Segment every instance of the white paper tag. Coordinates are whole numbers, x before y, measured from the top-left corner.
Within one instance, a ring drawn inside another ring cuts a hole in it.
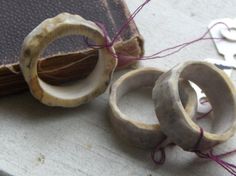
[[[236,68],[236,61],[234,57],[236,54],[236,19],[225,18],[223,19],[219,19],[212,22],[210,24],[208,27],[210,29],[210,33],[213,39],[215,45],[218,51],[218,53],[224,56],[224,60],[228,62],[233,68]],[[224,38],[222,39],[217,39],[219,38]]]

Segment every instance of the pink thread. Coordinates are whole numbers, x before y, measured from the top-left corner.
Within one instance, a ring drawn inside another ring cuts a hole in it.
[[[213,109],[211,109],[206,113],[201,116],[195,118],[198,120],[205,119],[212,111],[213,113]],[[203,98],[204,99],[200,99],[200,104],[205,104],[210,102],[206,99],[204,98]]]
[[[200,120],[206,118],[212,111],[213,113],[213,109],[210,110],[206,113],[201,116],[195,118],[198,120]]]
[[[224,38],[216,38],[210,37],[206,37],[208,33],[209,33],[211,29],[220,24],[222,24],[226,26],[229,31],[231,29],[227,26],[228,25],[222,22],[217,22],[219,23],[216,23],[210,28],[200,37],[191,41],[187,42],[185,42],[181,44],[171,47],[164,49],[150,56],[146,56],[141,59],[142,60],[147,60],[159,58],[163,58],[174,54],[180,51],[186,47],[197,42],[205,40],[219,39],[220,40]],[[162,55],[160,54],[173,50],[175,51]],[[177,50],[174,50],[175,49]]]
[[[221,159],[223,157],[228,156],[232,154],[236,153],[236,150],[232,150],[232,151],[217,155],[213,154],[213,149],[211,149],[208,153],[204,153],[201,151],[199,149],[200,144],[202,139],[204,135],[204,131],[201,127],[200,130],[200,134],[196,144],[194,148],[193,152],[195,152],[197,156],[201,158],[210,160],[215,162],[225,169],[227,171],[234,176],[236,176],[236,165],[232,164]]]
[[[161,144],[166,141],[167,138],[166,138],[163,140],[157,145],[155,150],[151,153],[151,157],[153,162],[158,165],[163,165],[165,162],[166,156],[165,152],[165,148],[160,146],[162,145]],[[160,152],[161,155],[159,160],[155,159],[157,158],[155,157],[158,152]]]
[[[199,102],[202,104],[204,104],[209,103],[208,99],[206,97],[202,97],[204,98],[201,98]]]
[[[96,22],[97,26],[101,29],[105,37],[105,43],[104,45],[100,45],[92,44],[88,42],[88,38],[84,38],[88,46],[95,49],[107,48],[112,54],[115,58],[119,59],[119,66],[126,65],[124,64],[129,63],[133,61],[142,60],[150,60],[160,58],[164,58],[179,52],[183,49],[190,45],[191,45],[200,41],[216,39],[214,40],[220,40],[224,38],[222,38],[206,37],[209,32],[213,28],[217,25],[221,24],[225,26],[229,31],[231,30],[228,25],[222,22],[215,23],[211,28],[210,28],[200,37],[191,41],[187,42],[171,47],[162,50],[149,56],[137,57],[125,55],[121,53],[114,53],[111,49],[111,48],[118,39],[122,33],[126,30],[130,22],[133,21],[137,14],[143,9],[145,5],[149,3],[152,0],[147,0],[142,4],[132,13],[128,19],[121,27],[115,35],[111,41],[110,40],[108,33],[105,27],[102,23]]]
[[[199,158],[206,159],[216,162],[218,164],[231,174],[234,176],[236,176],[236,165],[232,164],[221,159],[222,158],[230,155],[236,153],[236,149],[225,153],[219,154],[217,155],[213,154],[213,149],[211,149],[208,153],[204,153],[200,150],[199,149],[202,139],[204,135],[204,131],[201,127],[200,130],[200,134],[198,139],[196,143],[192,152],[196,153],[196,154]],[[160,148],[161,144],[167,139],[165,139],[158,144],[155,150],[151,153],[151,157],[154,163],[158,165],[163,165],[165,162],[166,157],[165,148],[161,147]],[[160,152],[161,155],[159,161],[158,159],[157,161],[155,156],[157,152]]]
[[[127,20],[121,27],[110,42],[109,41],[110,39],[107,31],[105,27],[102,23],[98,22],[95,22],[96,25],[97,23],[97,25],[102,31],[105,37],[105,45],[101,45],[91,44],[88,42],[88,38],[84,38],[86,42],[88,45],[89,46],[93,48],[99,49],[104,48],[109,48],[113,46],[116,41],[117,41],[120,36],[127,28],[130,23],[143,8],[146,4],[147,4],[152,0],[145,0],[145,2],[138,7],[130,16]]]
[[[146,4],[147,4],[152,0],[147,0],[137,8],[131,15],[128,19],[122,26],[118,32],[117,32],[112,41],[111,44],[112,45],[116,42],[119,37],[127,28],[131,21],[133,21],[133,20],[136,16],[143,8]]]
[[[165,148],[161,148],[157,150],[156,150],[151,153],[151,157],[153,162],[158,165],[163,165],[165,162],[166,156],[165,152]],[[161,156],[159,160],[155,159],[157,158],[155,157],[157,152],[160,152],[161,154]]]
[[[215,24],[210,28],[200,37],[191,41],[187,42],[171,47],[164,49],[160,51],[149,56],[137,57],[130,56],[126,55],[118,54],[113,53],[115,57],[119,59],[136,60],[148,60],[160,58],[164,58],[179,52],[183,49],[190,45],[191,45],[200,41],[216,39],[214,40],[222,40],[223,38],[206,37],[206,36],[212,28],[213,28],[217,25],[222,24],[226,26],[229,31],[230,29],[226,24],[222,22],[219,22]],[[101,46],[102,45],[89,44],[87,37],[85,41],[89,47],[96,49],[107,48],[109,49],[113,45],[117,38],[117,37],[112,40],[112,42],[109,42],[109,37],[107,31],[104,26],[103,24],[96,22],[96,23],[101,30],[102,30],[105,37],[105,44]],[[164,54],[162,53],[165,53],[168,52],[170,53]],[[119,33],[121,33],[120,31]],[[169,52],[170,50],[171,52]]]
[[[116,35],[114,39],[110,42],[108,41],[110,40],[106,29],[103,24],[99,23],[96,23],[101,30],[102,30],[105,37],[105,44],[101,46],[102,45],[97,45],[89,43],[87,37],[85,41],[89,47],[96,49],[107,48],[112,54],[115,58],[118,58],[121,65],[125,65],[128,62],[140,60],[149,60],[161,58],[164,58],[177,53],[179,52],[190,45],[191,45],[198,42],[208,40],[214,40],[212,39],[218,40],[222,40],[223,38],[206,37],[210,30],[216,26],[220,24],[225,25],[229,31],[230,29],[226,24],[222,22],[219,22],[215,24],[210,28],[200,37],[191,41],[180,44],[175,46],[164,49],[160,51],[149,56],[137,57],[125,55],[121,53],[116,53],[116,54],[111,50],[111,46],[113,46],[118,37],[117,36],[119,35]],[[118,34],[122,33],[124,31],[120,30]],[[133,15],[132,13],[131,17],[134,17],[138,14]],[[139,11],[141,10],[140,8]]]
[[[119,65],[117,66],[121,66],[126,65],[126,64],[139,59],[138,57],[134,57],[120,54],[121,53],[114,53],[111,48],[118,39],[120,36],[127,28],[130,23],[143,8],[146,4],[147,4],[152,0],[145,0],[145,2],[138,7],[130,16],[128,19],[121,27],[115,35],[111,41],[107,31],[105,27],[102,23],[98,22],[95,22],[95,23],[102,31],[105,37],[105,44],[103,45],[92,44],[88,42],[88,38],[84,36],[84,40],[87,45],[88,46],[94,49],[96,49],[107,48],[110,53],[116,58],[119,59]]]

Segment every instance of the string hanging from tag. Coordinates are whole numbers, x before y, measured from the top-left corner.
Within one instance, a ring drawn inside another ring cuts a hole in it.
[[[204,135],[204,131],[201,127],[200,130],[200,132],[199,139],[198,139],[193,151],[194,152],[198,155],[197,156],[201,158],[210,160],[215,162],[219,165],[221,166],[227,171],[234,176],[236,176],[236,165],[232,164],[221,159],[223,157],[228,156],[232,154],[236,153],[236,149],[229,152],[228,152],[221,154],[217,155],[213,154],[213,149],[210,149],[210,151],[206,153],[203,152],[199,150],[199,147],[201,143],[201,141]]]
[[[157,145],[154,151],[152,152],[151,153],[151,157],[153,162],[158,165],[163,165],[165,162],[166,157],[165,148],[161,146],[167,139],[166,137],[164,140],[163,140],[158,144]],[[156,159],[156,154],[159,153],[160,153],[160,155],[159,159]]]
[[[210,109],[209,111],[204,114],[195,118],[198,120],[205,119],[207,116],[208,118],[208,116],[212,111],[213,113],[213,109]],[[204,105],[206,103],[210,103],[207,99],[203,98],[205,99],[200,99],[200,104]]]
[[[213,148],[209,150],[209,151],[205,153],[198,149],[201,143],[201,141],[204,135],[204,131],[201,127],[199,137],[192,151],[193,152],[200,158],[205,159],[207,159],[215,162],[223,168],[228,172],[234,176],[236,176],[236,165],[225,161],[220,158],[222,158],[236,153],[236,149],[231,151],[220,154],[217,154],[217,155],[213,153]],[[154,163],[158,165],[163,165],[165,162],[166,157],[165,148],[161,147],[161,146],[166,139],[165,139],[158,144],[155,150],[151,153],[151,157]],[[155,157],[158,152],[160,155],[159,159],[155,159],[157,158]]]
[[[208,40],[214,40],[212,39],[218,40],[222,40],[223,38],[206,37],[209,33],[211,29],[220,24],[225,26],[227,30],[231,30],[228,25],[222,22],[218,22],[213,25],[201,36],[200,37],[190,41],[179,44],[175,46],[169,47],[153,54],[148,56],[143,56],[139,57],[129,56],[122,53],[112,53],[114,52],[110,49],[118,39],[122,33],[126,31],[130,22],[134,20],[134,19],[137,15],[151,0],[147,0],[142,4],[132,13],[128,19],[121,27],[112,39],[110,40],[108,33],[105,27],[102,23],[99,22],[95,22],[97,25],[102,31],[104,35],[105,39],[105,44],[103,45],[99,45],[93,44],[88,41],[88,38],[84,37],[84,40],[88,47],[95,49],[107,48],[113,55],[115,58],[119,59],[119,64],[124,65],[132,61],[145,60],[149,60],[161,58],[164,58],[177,53],[179,52],[190,45],[191,45],[198,42]]]
[[[223,168],[228,172],[234,176],[236,176],[236,165],[222,160],[223,157],[226,157],[236,153],[236,149],[220,154],[214,154],[213,152],[213,148],[212,148],[207,152],[205,153],[200,150],[199,149],[202,139],[204,135],[204,130],[200,126],[200,130],[199,137],[195,145],[194,144],[194,149],[191,151],[194,152],[199,158],[206,159],[207,159],[215,162]],[[151,153],[151,157],[154,163],[158,165],[163,165],[165,162],[166,157],[165,148],[161,146],[166,139],[163,141],[162,141],[158,144],[157,145],[156,149]],[[200,120],[204,118],[210,113],[214,110],[211,109],[208,113],[204,114],[203,116],[197,117],[197,120]],[[159,159],[155,159],[157,158],[155,157],[158,152],[160,155]],[[209,101],[205,101],[201,103],[208,102]]]
[[[124,55],[121,53],[113,53],[114,57],[115,57],[121,61],[123,60],[124,64],[126,59],[128,61],[133,60],[149,60],[161,58],[164,58],[177,53],[179,52],[190,45],[202,41],[215,39],[216,40],[221,40],[224,38],[220,38],[206,37],[209,33],[209,31],[217,25],[225,25],[228,30],[230,30],[226,23],[218,22],[206,31],[203,35],[196,39],[192,40],[191,41],[182,43],[175,46],[169,47],[153,54],[148,56],[136,57],[132,56]],[[112,42],[109,42],[109,37],[105,28],[103,24],[99,23],[96,23],[101,30],[102,30],[105,37],[106,37],[106,41],[105,45],[101,46],[102,45],[97,45],[89,43],[87,38],[85,38],[85,41],[89,47],[96,49],[106,48],[109,50],[115,40],[113,38]]]

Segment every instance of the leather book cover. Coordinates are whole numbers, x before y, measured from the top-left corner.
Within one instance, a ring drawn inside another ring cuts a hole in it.
[[[130,15],[128,8],[123,0],[41,0],[26,0],[22,1],[16,0],[2,0],[0,7],[0,24],[1,22],[0,32],[0,96],[16,93],[28,89],[20,70],[18,61],[19,61],[21,46],[24,39],[34,28],[44,20],[55,16],[62,12],[66,12],[74,14],[78,14],[88,20],[103,23],[108,31],[110,38],[112,38],[119,29],[126,21]],[[70,36],[58,40],[51,44],[46,50],[44,54],[41,58],[38,65],[38,71],[40,78],[49,83],[59,85],[66,82],[84,78],[90,73],[95,66],[98,58],[98,51],[87,47],[81,36]],[[116,52],[137,57],[143,56],[143,41],[134,22],[131,22],[125,32],[120,36],[119,40],[115,45]],[[124,65],[119,64],[118,68],[122,68]]]

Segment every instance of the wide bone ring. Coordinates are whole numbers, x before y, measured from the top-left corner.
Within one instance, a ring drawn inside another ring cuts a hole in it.
[[[128,92],[142,87],[149,87],[153,88],[157,79],[161,76],[164,72],[155,68],[144,68],[132,71],[126,74],[121,77],[112,85],[109,100],[109,110],[111,122],[113,127],[115,131],[119,136],[119,137],[123,139],[127,142],[137,147],[144,148],[153,148],[157,146],[161,141],[165,140],[166,136],[161,132],[159,124],[148,124],[140,121],[134,120],[126,115],[119,109],[118,104],[119,100]],[[180,89],[182,101],[189,116],[194,116],[196,111],[197,105],[197,97],[194,90],[189,84],[189,83],[185,81],[180,83],[182,89]]]
[[[72,83],[68,83],[62,86],[58,86],[50,85],[40,79],[37,72],[37,61],[45,48],[52,42],[57,39],[65,36],[79,34],[87,37],[93,40],[95,40],[96,44],[101,46],[105,45],[106,39],[102,31],[95,23],[88,21],[77,15],[72,15],[67,13],[63,13],[55,17],[44,21],[31,32],[25,39],[22,47],[22,51],[20,61],[20,66],[24,77],[29,86],[30,90],[34,97],[41,101],[43,103],[50,106],[75,107],[85,103],[91,100],[105,91],[108,86],[114,70],[117,64],[117,61],[113,47],[109,48],[103,48],[99,49],[99,57],[97,65],[93,71],[86,79],[77,81]]]
[[[153,96],[155,103],[155,110],[161,126],[161,130],[169,137],[167,138],[187,151],[192,151],[196,150],[196,145],[201,135],[201,128],[195,123],[193,121],[184,109],[179,96],[178,87],[178,83],[180,79],[190,80],[199,86],[206,94],[213,108],[213,115],[214,119],[211,132],[204,131],[202,138],[199,142],[197,150],[205,151],[211,148],[218,144],[227,140],[235,133],[236,127],[236,91],[233,84],[224,72],[213,65],[205,62],[185,62],[187,63],[180,64],[161,76],[158,80],[153,90]]]

